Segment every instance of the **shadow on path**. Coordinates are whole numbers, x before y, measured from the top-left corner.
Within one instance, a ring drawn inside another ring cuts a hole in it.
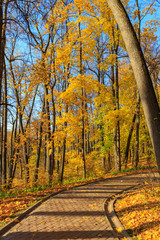
[[[101,239],[102,238],[107,238],[105,239],[112,237],[114,240],[117,237],[113,238],[113,231],[111,230],[98,231],[98,230],[87,231],[83,231],[79,230],[81,231],[59,231],[53,232],[55,231],[47,232],[19,232],[11,233],[8,235],[8,239],[13,240],[19,239],[19,240],[23,239],[24,240],[37,239],[41,240],[41,239],[45,240],[52,239],[78,239],[76,238],[83,239],[90,239],[97,238]],[[4,239],[6,238],[1,237],[0,239]]]

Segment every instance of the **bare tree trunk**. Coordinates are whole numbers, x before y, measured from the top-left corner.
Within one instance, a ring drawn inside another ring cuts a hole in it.
[[[118,72],[118,55],[117,57],[118,51],[118,43],[117,46],[114,46],[114,50],[112,47],[111,51],[112,55],[115,51],[116,58],[115,67],[113,66],[111,66],[111,73],[112,85],[112,89],[114,101],[114,108],[115,110],[119,110],[119,88],[118,77],[119,79]],[[115,127],[113,135],[114,147],[114,153],[115,169],[116,171],[120,171],[121,169],[121,164],[120,147],[120,123],[118,119],[117,123],[116,127]],[[113,40],[115,41],[114,31],[113,29]]]
[[[42,119],[41,119],[40,124],[39,130],[38,143],[36,157],[36,166],[34,174],[34,183],[36,184],[38,179],[38,175],[40,162],[41,146],[42,146],[42,137],[43,123]],[[44,113],[44,108],[45,102],[43,99],[43,106],[42,110],[41,117],[42,118],[42,117]]]
[[[0,0],[0,106],[2,102],[2,83],[3,79],[4,65],[4,57],[6,41],[6,34],[7,14],[9,1],[8,0],[5,2],[2,0]],[[4,146],[1,145],[3,145],[4,141],[2,140],[5,140],[1,138],[0,141],[1,148],[0,157],[0,173],[1,177],[0,181],[4,182],[2,183],[6,182],[6,175],[3,176],[6,167],[6,163],[3,162],[6,154],[7,149],[5,150],[4,151]],[[1,126],[0,129],[0,133],[1,137],[3,135],[1,131],[2,131]],[[3,141],[3,143],[1,142]],[[5,77],[6,79],[6,76]],[[5,117],[4,118],[5,120]]]
[[[137,169],[138,164],[139,160],[139,135],[140,119],[140,96],[138,91],[137,96],[137,111],[136,126],[136,141],[135,156],[135,168]],[[138,17],[138,37],[137,35],[140,46],[141,44],[141,28],[140,30],[141,24],[141,18],[139,4],[138,0],[136,0],[137,11]]]
[[[11,184],[11,181],[13,169],[14,160],[13,159],[15,149],[14,146],[14,134],[16,122],[17,119],[16,119],[13,124],[12,127],[11,137],[10,142],[10,150],[9,165],[9,174],[8,179],[9,177],[8,181],[8,185],[10,188]]]
[[[151,140],[154,150],[159,171],[160,171],[160,111],[153,86],[145,60],[139,43],[132,25],[126,12],[120,0],[106,0],[118,24],[123,38],[125,43],[126,47],[131,63],[135,77],[138,89],[142,103],[143,108],[150,135]]]
[[[0,102],[1,104],[2,97],[1,92],[2,94],[2,83],[3,79],[4,65],[4,56],[6,41],[6,33],[7,15],[9,0],[8,0],[5,2],[4,0],[0,0]]]
[[[137,115],[135,113],[132,121],[132,124],[130,129],[127,141],[127,144],[125,152],[125,159],[124,157],[125,168],[127,168],[128,157],[129,153],[130,144],[131,140],[134,127],[134,125],[136,118]]]
[[[116,138],[117,150],[117,155],[115,167],[116,170],[121,171],[121,160],[120,145],[120,121],[118,120],[116,128],[117,133],[116,134],[117,140]],[[115,90],[116,106],[116,110],[119,110],[119,84],[118,80],[119,82],[118,69],[118,43],[115,50],[116,58],[116,72],[115,81],[116,79],[115,86]]]
[[[2,129],[2,114],[3,116],[2,111],[2,103],[0,106],[0,186],[2,183],[2,140],[3,136]]]
[[[44,86],[45,94],[45,110],[47,117],[47,142],[46,153],[47,159],[46,166],[49,177],[49,183],[51,183],[52,177],[51,165],[52,157],[51,158],[52,151],[51,144],[52,146],[51,141],[51,135],[50,120],[50,112],[49,108],[48,93],[48,86],[46,85]]]
[[[3,133],[2,150],[2,184],[4,185],[6,184],[7,174],[7,80],[6,71],[6,67],[5,65],[4,84],[4,92],[3,97],[4,101],[3,102]]]
[[[17,130],[18,114],[18,109],[17,109],[15,122],[14,122],[12,130],[11,139],[11,147],[10,158],[9,171],[9,175],[8,188],[10,188],[12,184],[13,180],[15,176],[16,168],[18,160],[19,154],[19,148],[16,149],[15,147],[15,143],[16,141],[19,142],[19,135],[17,139]],[[17,151],[16,157],[15,155],[16,151]],[[14,156],[15,156],[15,160],[14,161]]]
[[[138,101],[137,105],[137,109],[136,116],[137,114],[136,125],[136,139],[135,154],[135,166],[136,170],[139,162],[139,135],[140,119],[140,98],[139,93],[137,93],[138,97],[137,95],[137,101]]]
[[[22,109],[20,101],[18,92],[15,78],[12,66],[12,60],[10,59],[9,61],[11,73],[14,87],[17,104],[17,108],[19,109],[19,119],[20,129],[23,136],[25,137],[25,132],[23,124],[22,115],[23,110]],[[29,181],[29,174],[28,159],[27,148],[27,144],[25,140],[22,147],[23,147],[23,155],[25,166],[24,165],[25,169],[25,175],[26,183],[30,182]]]
[[[0,1],[0,102],[1,104],[2,95],[1,97],[2,89],[2,84],[3,68],[4,53],[3,44],[3,39],[2,41],[3,35],[3,2],[5,1],[1,0]]]
[[[53,93],[53,88],[51,89],[52,93],[52,101],[53,115],[52,113],[53,117],[53,121],[52,132],[52,159],[51,170],[53,175],[53,171],[55,168],[55,145],[54,147],[55,143],[54,144],[55,140],[54,142],[54,136],[56,124],[56,114],[55,103]]]
[[[64,168],[65,160],[66,146],[66,138],[63,139],[63,140],[62,155],[60,167],[59,181],[62,183],[63,182]]]
[[[84,94],[84,90],[83,86],[81,90],[82,102],[81,100],[82,104],[81,102],[82,114],[82,153],[83,169],[83,178],[86,178],[86,169],[85,154],[85,125],[84,112],[85,108],[84,110],[85,106],[84,101],[85,92]],[[82,41],[80,41],[80,57],[79,55],[80,59],[80,74],[82,77],[83,73],[83,68],[82,61],[83,63],[82,50]],[[79,36],[81,39],[81,26],[79,21]]]

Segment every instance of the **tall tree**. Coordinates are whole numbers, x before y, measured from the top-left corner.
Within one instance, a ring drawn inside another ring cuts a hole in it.
[[[129,18],[127,13],[121,1],[119,0],[106,0],[118,24],[123,38],[125,43],[126,47],[131,63],[135,77],[142,104],[150,135],[150,136],[154,150],[159,171],[160,171],[160,111],[158,103],[156,97],[152,82],[140,45],[135,32]]]

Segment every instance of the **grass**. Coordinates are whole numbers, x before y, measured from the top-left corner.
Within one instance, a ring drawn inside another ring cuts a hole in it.
[[[137,169],[136,169],[132,167],[133,168],[124,169],[120,171],[114,171],[110,174],[115,175],[116,175],[120,173],[135,172],[133,171],[142,170],[148,170],[155,169],[156,171],[157,167],[158,166],[145,166],[147,167],[143,166],[138,166]]]

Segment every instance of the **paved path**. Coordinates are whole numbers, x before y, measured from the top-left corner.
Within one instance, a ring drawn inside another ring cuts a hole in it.
[[[105,215],[104,210],[104,204],[107,198],[113,194],[117,193],[130,187],[144,180],[145,174],[139,175],[134,175],[112,178],[114,179],[108,179],[94,183],[83,186],[77,187],[61,193],[51,198],[45,202],[27,216],[19,223],[6,233],[0,239],[5,240],[35,240],[64,239],[80,239],[84,240],[91,239],[102,239],[117,240],[114,232],[108,220]]]

